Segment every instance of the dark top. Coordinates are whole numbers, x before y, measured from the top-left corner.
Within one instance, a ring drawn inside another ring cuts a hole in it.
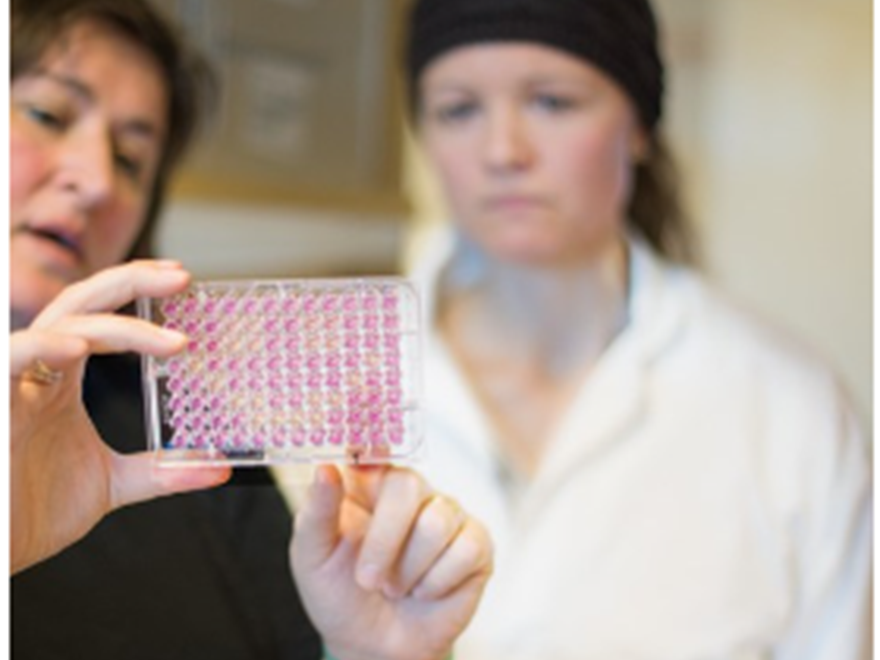
[[[107,517],[85,539],[55,557],[10,579],[12,657],[18,660],[63,658],[120,659],[308,659],[321,657],[321,642],[305,613],[294,586],[288,562],[288,550],[292,521],[283,499],[264,468],[237,469],[230,484],[214,490],[170,497],[120,510]],[[107,442],[123,453],[146,449],[138,359],[118,356],[92,359],[84,386],[85,398],[96,425]]]

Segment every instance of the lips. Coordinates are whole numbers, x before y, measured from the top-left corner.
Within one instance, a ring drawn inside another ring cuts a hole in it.
[[[486,199],[485,206],[488,210],[499,211],[523,211],[532,210],[544,206],[544,201],[540,198],[535,196],[521,195],[504,195]]]
[[[486,208],[531,208],[537,206],[543,206],[545,203],[545,198],[536,195],[509,194],[511,195],[497,195],[486,198],[485,202]]]
[[[18,229],[17,233],[27,235],[40,241],[50,243],[54,246],[61,249],[77,262],[81,261],[83,255],[80,235],[75,232],[66,230],[58,226],[46,226],[26,225]]]

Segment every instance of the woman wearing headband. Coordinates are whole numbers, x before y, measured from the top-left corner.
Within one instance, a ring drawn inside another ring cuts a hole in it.
[[[723,300],[690,266],[695,246],[678,204],[673,168],[662,135],[664,76],[656,18],[646,0],[419,0],[411,16],[407,60],[411,112],[417,135],[440,180],[453,222],[428,243],[416,274],[428,294],[427,404],[428,477],[486,521],[496,543],[496,572],[482,608],[457,648],[458,660],[573,660],[599,658],[752,658],[853,660],[866,657],[870,644],[870,478],[866,442],[837,383],[822,365]]]

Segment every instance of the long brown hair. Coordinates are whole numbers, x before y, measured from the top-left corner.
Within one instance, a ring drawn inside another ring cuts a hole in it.
[[[634,185],[628,208],[627,221],[631,229],[641,236],[661,255],[675,262],[696,265],[700,261],[696,234],[682,200],[680,176],[676,162],[661,133],[655,128],[651,141],[650,151],[645,161],[636,165]]]

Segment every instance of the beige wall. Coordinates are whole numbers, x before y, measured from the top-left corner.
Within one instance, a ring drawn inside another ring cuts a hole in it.
[[[872,418],[872,8],[869,0],[712,0],[718,9],[710,17],[710,42],[704,76],[703,163],[706,170],[704,190],[694,198],[703,219],[710,264],[720,280],[733,291],[798,332],[836,366],[848,383],[866,422]]]
[[[397,269],[406,231],[405,218],[401,216],[369,214],[282,206],[217,203],[194,200],[178,201],[170,204],[159,230],[159,253],[181,259],[198,278],[273,278],[307,276],[342,276],[369,273],[380,274],[391,273]]]
[[[672,63],[667,125],[682,162],[690,204],[703,237],[708,270],[729,292],[791,330],[826,358],[844,378],[867,425],[872,419],[872,9],[870,0],[655,0],[666,26],[668,59]],[[435,185],[416,151],[409,151],[409,176],[419,222],[424,225],[444,216]]]

